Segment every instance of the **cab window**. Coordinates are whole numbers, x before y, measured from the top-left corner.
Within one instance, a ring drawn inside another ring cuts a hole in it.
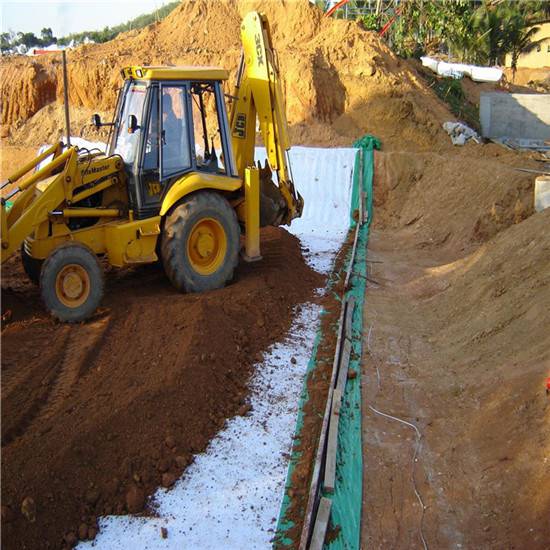
[[[188,120],[186,105],[186,88],[182,85],[176,86],[161,86],[161,111],[162,115],[161,126],[161,177],[164,178],[188,170],[191,166]]]
[[[193,127],[195,146],[195,155],[197,170],[221,174],[226,174],[224,149],[221,137],[220,120],[214,84],[201,82],[193,82],[190,89],[192,102]]]
[[[117,126],[117,132],[114,150],[114,154],[119,154],[127,165],[132,165],[136,157],[141,136],[141,129],[143,113],[143,108],[146,96],[147,88],[145,84],[134,82],[129,85],[119,120]],[[131,117],[135,117],[135,121],[137,125],[134,131],[129,128],[129,124]]]
[[[151,93],[151,110],[144,150],[143,167],[144,171],[154,170],[158,171],[159,165],[159,138],[159,119],[158,96],[158,91],[155,87]]]

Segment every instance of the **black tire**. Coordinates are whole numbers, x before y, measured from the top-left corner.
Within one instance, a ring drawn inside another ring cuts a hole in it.
[[[26,252],[25,247],[25,243],[22,243],[21,248],[21,259],[23,268],[27,276],[32,283],[38,286],[40,283],[40,278],[41,270],[44,260],[36,259],[31,256]]]
[[[240,247],[240,229],[235,211],[224,197],[214,191],[202,191],[193,194],[186,198],[169,213],[166,218],[162,235],[161,254],[165,272],[176,289],[183,292],[201,292],[221,288],[233,277],[234,270],[238,263],[238,258]],[[188,244],[194,230],[199,222],[213,218],[223,229],[226,241],[225,252],[220,252],[219,265],[212,273],[207,274],[196,271],[188,252]]]
[[[80,322],[90,317],[95,312],[103,297],[104,285],[103,271],[95,254],[83,244],[72,242],[60,246],[53,251],[43,263],[40,280],[41,295],[46,308],[53,316],[62,321],[69,322]],[[61,281],[66,280],[64,274],[72,271],[87,277],[86,284],[82,285],[82,293],[69,303],[72,298],[63,295]]]

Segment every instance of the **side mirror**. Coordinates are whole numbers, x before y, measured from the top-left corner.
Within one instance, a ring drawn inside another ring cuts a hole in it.
[[[93,114],[92,117],[92,125],[97,129],[99,129],[100,128],[102,124],[101,122],[101,118],[99,114]]]
[[[128,118],[127,125],[128,129],[128,133],[131,134],[135,133],[139,128],[139,127],[136,115],[129,115]]]

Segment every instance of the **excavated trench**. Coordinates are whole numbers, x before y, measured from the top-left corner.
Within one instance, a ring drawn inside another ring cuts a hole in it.
[[[364,312],[364,473],[363,544],[367,547],[421,548],[421,530],[431,549],[460,545],[470,548],[546,548],[549,538],[550,483],[547,474],[549,402],[543,386],[550,367],[548,328],[550,324],[550,242],[547,231],[550,212],[532,213],[533,177],[512,170],[519,156],[501,157],[499,150],[485,145],[485,156],[475,155],[479,148],[442,157],[436,154],[377,153],[374,223],[369,241],[369,279]],[[414,471],[416,486],[426,506],[423,518],[414,490],[410,468],[417,437],[410,427],[376,414],[368,406],[417,425],[423,437]]]

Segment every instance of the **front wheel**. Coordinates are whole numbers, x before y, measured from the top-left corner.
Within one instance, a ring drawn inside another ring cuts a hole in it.
[[[69,322],[78,322],[89,318],[95,311],[99,305],[103,296],[104,283],[103,278],[103,272],[95,253],[80,243],[71,242],[60,246],[53,251],[44,262],[41,272],[40,282],[41,296],[48,311],[55,317],[62,321]]]
[[[165,270],[169,279],[178,290],[189,292],[201,292],[223,287],[233,276],[234,270],[237,265],[240,246],[240,231],[235,211],[224,197],[218,193],[210,191],[201,191],[189,196],[180,204],[174,208],[166,218],[162,235],[161,254]]]

